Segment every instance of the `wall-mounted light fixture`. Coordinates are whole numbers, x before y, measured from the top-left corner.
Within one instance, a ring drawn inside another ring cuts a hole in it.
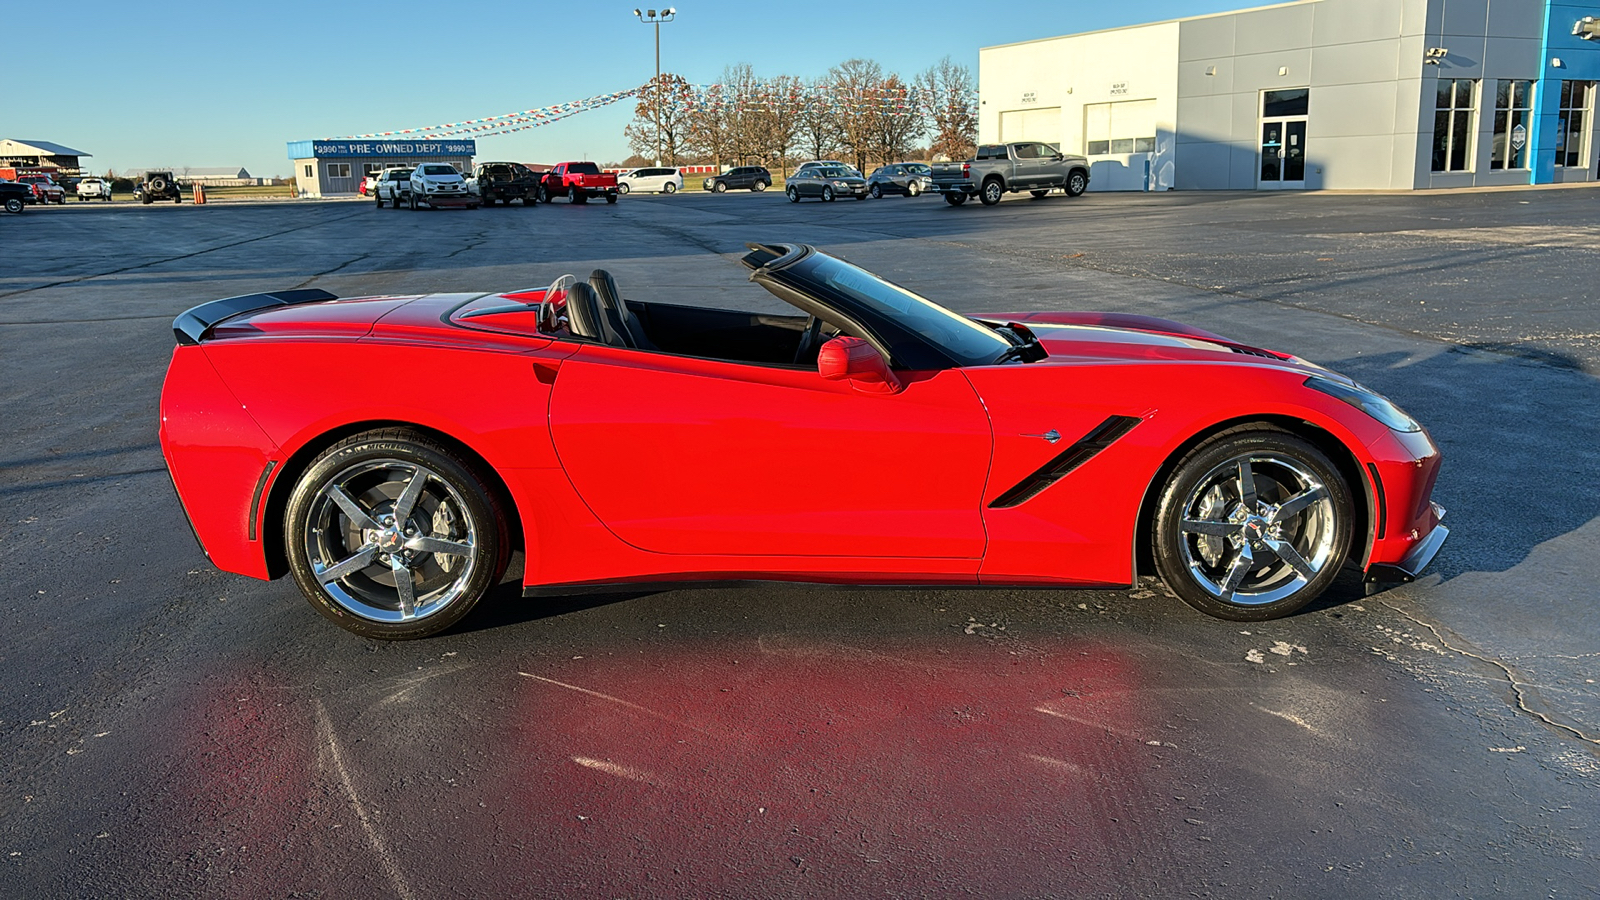
[[[1217,66],[1208,66],[1203,73],[1207,76],[1215,76],[1217,73]]]
[[[1585,40],[1600,40],[1600,21],[1593,16],[1584,16],[1575,23],[1572,32],[1573,36],[1579,36]]]

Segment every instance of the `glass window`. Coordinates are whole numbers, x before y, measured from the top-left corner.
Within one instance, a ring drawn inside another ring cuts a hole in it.
[[[1590,103],[1594,87],[1594,82],[1574,81],[1563,81],[1561,91],[1555,164],[1564,167],[1575,167],[1586,166],[1586,149]]]
[[[1436,86],[1436,106],[1432,168],[1433,172],[1460,172],[1471,171],[1470,149],[1473,142],[1473,130],[1475,81],[1471,79],[1439,79]]]
[[[329,163],[327,166],[327,173],[329,178],[346,178],[350,177],[350,164],[346,163]]]
[[[1156,141],[1156,105],[1154,100],[1138,100],[1085,105],[1085,155],[1128,154],[1138,152],[1153,152]],[[1046,144],[1046,156],[1054,156],[1056,149]]]
[[[1528,169],[1529,126],[1531,122],[1532,81],[1503,79],[1497,81],[1492,150],[1490,165],[1491,170],[1516,169]]]
[[[308,164],[303,167],[303,177],[308,178],[314,177],[314,166]]]
[[[1263,111],[1263,118],[1305,116],[1309,115],[1309,88],[1288,90],[1270,91],[1264,92]]]

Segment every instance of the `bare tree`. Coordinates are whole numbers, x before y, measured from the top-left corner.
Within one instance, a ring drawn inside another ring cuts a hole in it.
[[[635,110],[635,119],[625,128],[625,135],[636,154],[652,158],[658,164],[676,165],[685,145],[690,115],[691,90],[684,77],[664,72],[659,79],[653,79],[640,90]]]
[[[874,138],[875,152],[881,162],[885,163],[908,158],[925,129],[925,115],[912,90],[897,74],[891,74],[882,83],[878,105],[874,113]]]
[[[840,147],[841,137],[836,111],[829,99],[830,83],[826,77],[802,84],[802,102],[798,116],[797,137],[799,148],[807,152],[812,159],[821,159],[833,156]]]
[[[933,137],[930,152],[935,158],[968,159],[975,150],[978,128],[977,102],[970,70],[946,56],[917,77],[916,88],[927,114]]]
[[[722,84],[714,84],[697,91],[688,117],[687,146],[690,151],[712,165],[722,166],[730,154],[729,127],[730,110],[726,86]]]
[[[787,178],[790,155],[800,138],[801,121],[807,101],[806,84],[794,76],[783,75],[763,82],[756,119],[756,126],[760,140],[770,162],[777,162]]]
[[[855,158],[856,168],[865,171],[868,157],[875,151],[875,134],[884,80],[881,67],[874,60],[852,59],[831,68],[827,79],[836,108],[836,115],[842,146]]]

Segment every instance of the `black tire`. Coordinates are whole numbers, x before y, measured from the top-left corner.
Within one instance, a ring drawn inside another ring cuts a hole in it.
[[[1068,197],[1079,197],[1087,190],[1088,176],[1083,170],[1079,169],[1069,173],[1064,190]]]
[[[1240,426],[1211,437],[1184,456],[1162,487],[1151,533],[1153,555],[1159,575],[1186,604],[1213,617],[1236,621],[1262,621],[1292,614],[1316,598],[1334,581],[1350,552],[1353,529],[1353,504],[1350,488],[1329,458],[1313,444],[1288,432],[1260,424]]]
[[[141,199],[144,205],[149,205],[153,203],[153,199],[147,195]]]
[[[864,193],[856,194],[855,193],[854,198],[858,201],[863,201],[868,199],[868,195]]]
[[[1002,181],[997,176],[984,181],[980,189],[979,199],[984,206],[992,206],[998,204],[1001,200],[1005,191]]]
[[[618,193],[612,192],[608,192],[606,195],[606,202],[609,204],[615,204],[618,199]]]
[[[546,186],[542,182],[537,189],[537,202],[544,203],[550,203],[550,195]]]
[[[832,202],[836,199],[832,187],[830,186],[824,186],[821,196],[821,199],[826,202]]]
[[[25,210],[25,204],[20,198],[12,197],[6,199],[4,207],[8,213],[19,214]]]
[[[529,191],[531,192],[524,194],[522,201],[523,206],[527,207],[535,205],[537,202],[536,192]]]
[[[670,194],[675,193],[677,189],[675,182],[669,182],[663,185],[663,193]]]
[[[1044,198],[1050,193],[1049,189],[1043,189],[1041,190],[1031,190],[1030,194],[1036,199]]]
[[[498,583],[505,570],[510,543],[505,516],[490,484],[475,464],[425,435],[404,428],[365,432],[343,440],[319,455],[295,484],[284,518],[284,540],[291,574],[313,607],[336,624],[363,637],[388,640],[416,639],[437,634],[458,622]],[[421,485],[400,523],[393,522],[413,484]],[[411,585],[411,610],[407,616],[402,583]],[[332,579],[318,573],[337,568],[342,574]],[[422,541],[438,549],[416,547]]]
[[[964,204],[967,200],[967,195],[960,192],[949,192],[944,194],[945,199],[948,204],[954,207],[958,207]]]
[[[418,202],[415,194],[411,194],[408,198],[410,210],[414,211],[418,210]]]
[[[626,183],[619,183],[618,188],[618,192],[622,194],[626,194],[630,192],[630,186]]]
[[[484,207],[493,207],[495,204],[495,199],[490,195],[486,194],[481,197],[481,205]]]
[[[758,179],[751,187],[751,192],[764,192],[769,185],[769,183]]]
[[[376,207],[381,210],[384,206],[384,202],[381,196],[375,192],[374,196]]]
[[[714,183],[713,190],[716,193],[725,193],[727,190],[727,185],[723,182],[719,181]]]
[[[906,196],[911,197],[917,197],[922,191],[922,189],[919,182],[913,181],[908,184],[906,191]]]
[[[882,199],[883,193],[881,186],[877,184],[873,184],[869,190],[870,195],[875,199]]]
[[[798,203],[800,199],[797,189],[789,186],[786,190],[786,196],[791,203]]]

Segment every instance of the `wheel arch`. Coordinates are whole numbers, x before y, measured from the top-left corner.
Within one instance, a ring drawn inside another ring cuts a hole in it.
[[[318,455],[340,441],[360,433],[388,428],[402,428],[420,433],[459,453],[478,468],[508,516],[506,524],[512,552],[524,549],[524,536],[521,511],[517,508],[515,496],[503,478],[481,453],[465,441],[439,429],[400,420],[375,419],[341,425],[309,439],[279,466],[260,512],[259,528],[269,578],[276,579],[288,573],[288,563],[284,519],[288,502],[296,484]]]
[[[1352,534],[1361,537],[1359,561],[1364,565],[1371,551],[1377,518],[1375,494],[1359,460],[1346,444],[1325,428],[1306,419],[1288,415],[1262,414],[1241,416],[1211,424],[1182,441],[1164,460],[1145,489],[1136,520],[1133,553],[1134,575],[1153,574],[1155,570],[1151,544],[1153,522],[1162,487],[1171,476],[1182,459],[1197,446],[1226,431],[1250,425],[1266,425],[1307,440],[1328,456],[1344,479],[1352,494],[1355,520],[1352,524]],[[1356,557],[1352,546],[1352,560]]]

